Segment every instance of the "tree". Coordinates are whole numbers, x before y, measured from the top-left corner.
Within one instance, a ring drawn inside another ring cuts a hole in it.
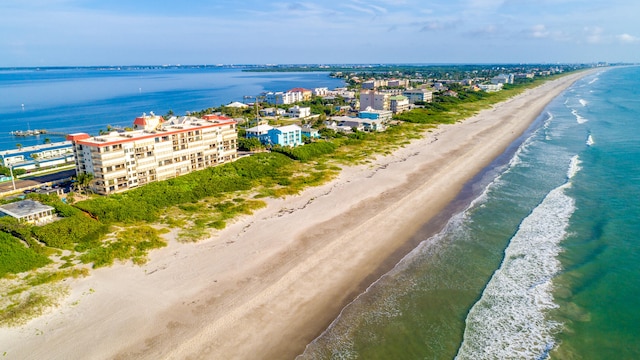
[[[238,149],[241,150],[249,151],[253,151],[262,147],[262,145],[260,142],[257,138],[238,138]]]
[[[23,146],[21,143],[17,143],[16,146],[17,149],[21,149]]]
[[[87,173],[82,173],[76,176],[76,186],[78,190],[83,192],[86,193],[94,177],[93,174]]]
[[[51,143],[51,139],[47,137],[47,138],[44,139],[44,144],[49,144]]]
[[[35,162],[35,166],[36,168],[40,168],[40,164],[38,160],[39,159],[39,155],[36,153],[31,153],[30,156]]]

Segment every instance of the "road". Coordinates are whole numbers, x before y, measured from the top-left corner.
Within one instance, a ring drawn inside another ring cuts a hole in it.
[[[75,176],[75,169],[72,169],[50,174],[30,178],[26,179],[17,179],[15,182],[16,188],[19,189],[28,188],[34,186],[38,186],[49,182],[58,180],[69,179],[73,176]],[[0,183],[0,193],[8,192],[13,190],[13,186],[11,181]]]

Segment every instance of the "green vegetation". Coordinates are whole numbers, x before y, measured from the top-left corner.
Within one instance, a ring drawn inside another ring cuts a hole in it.
[[[3,175],[9,177],[11,176],[11,172],[12,170],[8,167],[0,166],[0,175]],[[26,170],[22,169],[13,169],[13,175],[16,176],[22,175],[26,174]]]
[[[337,146],[334,142],[318,141],[320,142],[316,142],[307,144],[293,148],[285,147],[278,147],[272,150],[285,154],[295,160],[306,161],[312,160],[324,155],[333,153],[336,150]]]
[[[168,244],[159,236],[167,231],[160,231],[147,225],[126,228],[120,231],[115,234],[115,238],[106,240],[102,242],[101,246],[93,247],[79,258],[84,263],[93,263],[94,268],[112,265],[115,260],[125,261],[130,260],[139,265],[146,263],[147,259],[147,254],[149,250],[163,247]]]
[[[239,134],[238,143],[238,149],[242,151],[254,151],[260,149],[264,147],[257,138],[252,138],[240,137],[240,135]]]
[[[241,158],[234,162],[192,173],[176,178],[161,182],[152,183],[140,188],[133,189],[127,192],[104,197],[98,197],[79,202],[75,205],[90,214],[101,222],[106,223],[120,222],[129,223],[140,221],[152,222],[157,221],[162,211],[168,207],[195,202],[205,198],[219,196],[226,193],[238,191],[245,191],[263,185],[271,184],[274,179],[288,176],[290,172],[290,166],[293,161],[282,154],[268,153],[262,153],[249,157]]]
[[[5,276],[7,274],[12,274],[19,273],[42,267],[51,263],[51,260],[46,256],[38,252],[32,251],[17,238],[6,233],[0,231],[0,278]]]
[[[68,278],[75,278],[87,276],[89,271],[85,268],[78,269],[70,269],[58,271],[39,271],[31,273],[17,280],[15,279],[10,280],[0,279],[0,326],[17,326],[26,323],[27,321],[44,313],[46,309],[52,306],[56,306],[61,299],[68,293],[68,286],[62,285],[60,282]],[[10,281],[14,282],[13,286],[6,285]]]

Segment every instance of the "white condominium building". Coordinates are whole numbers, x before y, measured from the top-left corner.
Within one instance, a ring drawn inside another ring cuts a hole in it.
[[[122,132],[114,132],[94,137],[81,133],[68,135],[67,139],[72,141],[76,162],[76,174],[93,174],[93,180],[90,186],[96,193],[105,194],[120,192],[143,185],[150,182],[161,181],[234,160],[237,156],[237,123],[234,119],[213,115],[205,115],[203,119],[191,117],[174,117],[166,121],[160,116],[143,116],[135,119],[134,125],[137,130]]]
[[[391,95],[387,93],[381,93],[374,91],[360,91],[360,111],[365,110],[369,107],[376,110],[390,110],[390,99]]]
[[[409,103],[413,104],[417,102],[432,102],[433,98],[433,92],[425,89],[411,89],[403,91],[403,95],[407,97],[409,101]]]

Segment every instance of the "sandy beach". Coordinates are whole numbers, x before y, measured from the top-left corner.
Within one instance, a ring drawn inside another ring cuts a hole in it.
[[[251,216],[242,218],[211,238],[195,244],[181,244],[171,240],[168,247],[152,252],[149,262],[143,266],[124,264],[94,271],[87,279],[69,280],[72,291],[60,307],[21,327],[0,329],[0,351],[4,359],[293,359],[339,315],[341,309],[407,252],[407,244],[421,227],[440,213],[456,196],[464,185],[496,158],[528,128],[550,101],[587,72],[580,72],[546,83],[457,124],[441,126],[391,155],[378,157],[367,165],[345,168],[337,179],[322,186],[308,189],[298,196],[268,200],[268,206]]]

